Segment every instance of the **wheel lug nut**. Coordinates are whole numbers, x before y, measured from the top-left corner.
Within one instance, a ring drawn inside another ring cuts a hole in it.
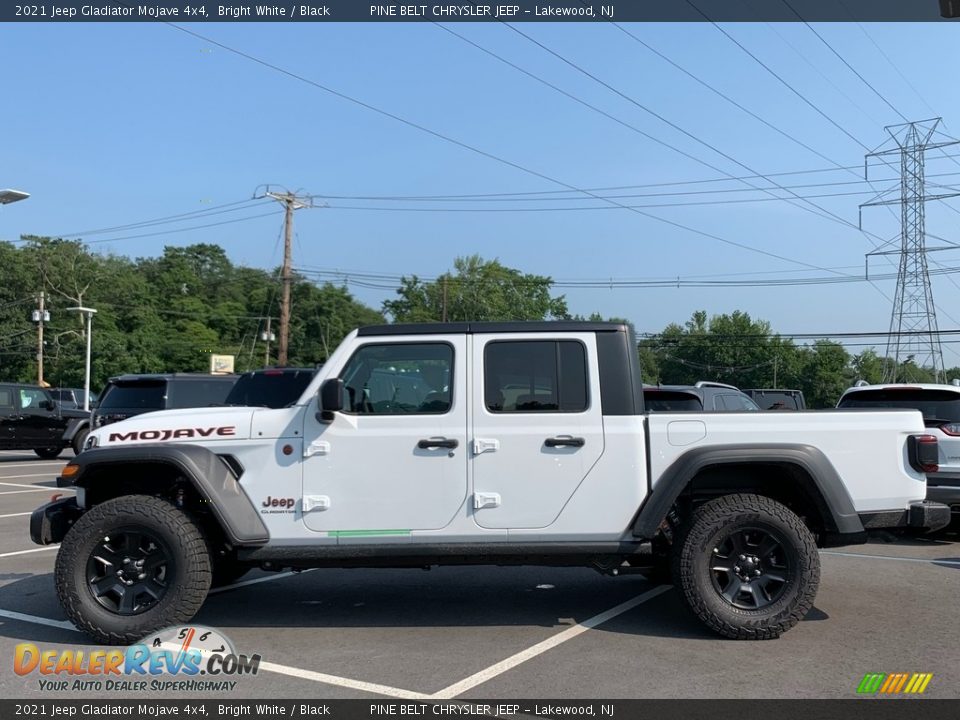
[[[761,571],[759,570],[755,570],[754,573],[755,576],[759,576],[761,573]]]
[[[741,567],[739,566],[735,566],[734,570],[739,573],[741,571]]]
[[[145,579],[146,575],[145,573],[141,573],[138,575],[138,579],[142,580]]]
[[[741,554],[740,556],[739,554],[739,558],[740,560],[744,560],[746,559],[745,555]]]
[[[130,559],[129,557],[125,557],[123,560],[124,565],[125,564],[129,564],[130,563]]]

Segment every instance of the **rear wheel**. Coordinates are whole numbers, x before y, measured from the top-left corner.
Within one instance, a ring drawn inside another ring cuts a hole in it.
[[[57,447],[51,447],[49,448],[40,448],[34,449],[35,454],[42,459],[56,459],[62,452],[63,448]]]
[[[702,622],[722,636],[737,639],[772,639],[787,631],[803,618],[813,605],[819,582],[819,557],[813,536],[800,518],[785,506],[767,497],[747,494],[722,496],[697,508],[675,542],[673,561],[674,580],[686,604]]]
[[[56,560],[55,585],[60,601],[72,622],[101,644],[131,644],[152,631],[190,620],[203,603],[211,582],[210,556],[201,530],[188,515],[160,498],[132,494],[113,499],[95,506],[80,517],[64,538]]]

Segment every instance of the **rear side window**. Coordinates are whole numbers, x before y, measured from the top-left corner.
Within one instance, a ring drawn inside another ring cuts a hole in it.
[[[302,395],[313,377],[313,371],[304,370],[295,372],[269,371],[245,374],[237,381],[224,401],[228,405],[275,408],[283,408],[295,403]]]
[[[11,390],[7,388],[0,388],[0,408],[13,408],[13,394]]]
[[[949,422],[960,422],[960,394],[944,390],[903,389],[905,390],[877,389],[852,392],[844,396],[837,406],[841,408],[868,408],[913,409],[920,410],[927,421],[938,420]]]
[[[550,412],[576,413],[585,411],[589,405],[586,353],[582,343],[575,341],[505,341],[486,344],[484,355],[484,382],[485,404],[488,411],[496,413]]]
[[[191,380],[177,379],[168,380],[167,400],[166,409],[205,407],[224,404],[227,396],[236,382],[236,378],[214,378]]]
[[[644,403],[646,410],[654,412],[680,412],[699,411],[703,409],[701,401],[695,394],[681,392],[654,390],[645,390],[644,395]]]
[[[145,382],[114,384],[108,384],[99,406],[100,410],[122,409],[145,410],[163,409],[166,390],[166,383],[162,380]]]

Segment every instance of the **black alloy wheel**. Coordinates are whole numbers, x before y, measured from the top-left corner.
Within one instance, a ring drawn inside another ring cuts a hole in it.
[[[713,559],[710,566],[711,580],[716,591],[728,602],[735,607],[746,610],[758,610],[777,602],[783,594],[793,570],[790,555],[784,550],[784,541],[769,529],[756,527],[742,527],[733,531],[713,548]]]
[[[169,589],[169,578],[174,577],[175,563],[171,549],[157,536],[142,528],[130,526],[115,529],[97,543],[88,558],[86,568],[88,588],[98,603],[110,612],[125,616],[135,615],[147,611],[161,601]]]

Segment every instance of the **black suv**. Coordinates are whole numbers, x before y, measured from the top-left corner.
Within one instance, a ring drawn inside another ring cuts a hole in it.
[[[756,411],[760,409],[754,401],[734,386],[713,382],[701,381],[692,386],[674,385],[643,386],[645,410],[655,412]]]
[[[60,455],[63,449],[73,444],[75,452],[82,449],[90,414],[81,410],[64,409],[59,407],[48,390],[35,385],[0,383],[0,449],[11,450],[33,450],[40,458],[53,459]]]
[[[282,408],[295,404],[312,380],[316,372],[316,368],[285,368],[267,368],[244,373],[238,379],[224,401],[224,405],[275,408]]]
[[[237,380],[237,375],[222,375],[179,373],[163,374],[125,375],[111,378],[100,395],[98,406],[93,415],[92,423],[95,428],[141,414],[160,410],[202,407],[222,404]]]

